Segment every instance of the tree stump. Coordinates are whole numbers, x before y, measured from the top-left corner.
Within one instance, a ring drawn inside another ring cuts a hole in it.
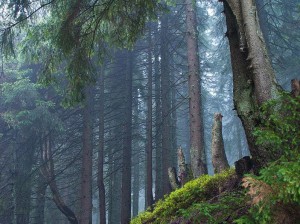
[[[179,169],[178,176],[181,187],[188,181],[188,172],[187,163],[186,165],[184,154],[182,149],[181,146],[178,150],[178,161]]]
[[[229,168],[229,165],[226,156],[225,152],[223,139],[222,134],[222,117],[221,113],[215,113],[214,116],[214,122],[212,132],[212,144],[211,148],[212,156],[212,162],[214,169],[214,173],[219,173],[224,170]]]
[[[176,168],[174,167],[169,167],[168,170],[169,181],[171,186],[172,190],[175,190],[179,188],[180,186],[179,182],[176,175]]]
[[[300,80],[294,79],[292,79],[291,82],[291,89],[292,89],[291,93],[293,97],[296,97],[300,95]]]
[[[253,162],[251,158],[249,157],[251,156],[245,156],[234,163],[235,167],[236,175],[237,173],[238,178],[242,178],[244,174],[249,173],[250,173],[250,172],[253,168]]]

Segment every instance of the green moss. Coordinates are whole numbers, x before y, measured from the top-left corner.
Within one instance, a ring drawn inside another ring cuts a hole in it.
[[[214,176],[204,175],[200,177],[185,184],[185,186],[173,192],[166,196],[163,200],[159,200],[155,205],[153,211],[148,210],[140,214],[135,218],[131,222],[131,224],[154,223],[167,223],[181,216],[184,209],[187,209],[196,204],[207,200],[218,194],[220,189],[224,184],[228,180],[234,175],[234,170],[230,169]]]

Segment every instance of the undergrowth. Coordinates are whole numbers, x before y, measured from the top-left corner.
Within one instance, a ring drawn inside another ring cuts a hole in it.
[[[280,98],[267,102],[262,108],[262,114],[265,118],[263,124],[254,132],[258,139],[257,143],[266,146],[270,150],[270,154],[275,154],[280,155],[278,159],[269,164],[266,168],[262,169],[259,176],[248,176],[243,179],[243,186],[248,189],[248,194],[252,198],[251,202],[252,206],[248,214],[235,221],[240,224],[257,223],[265,224],[270,223],[280,223],[284,224],[293,223],[300,223],[300,145],[300,96],[295,98],[287,94],[282,94]]]
[[[226,185],[226,181],[230,180],[235,175],[233,169],[230,169],[214,176],[204,175],[185,184],[184,187],[172,192],[163,199],[158,201],[155,205],[153,212],[149,209],[139,215],[131,221],[131,224],[154,223],[160,224],[163,223],[169,223],[174,220],[181,216],[188,220],[189,213],[192,216],[197,208],[201,204],[217,195],[224,185]],[[209,210],[214,208],[207,206],[208,211]]]

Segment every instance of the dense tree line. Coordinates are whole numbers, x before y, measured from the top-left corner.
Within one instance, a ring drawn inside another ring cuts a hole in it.
[[[291,78],[297,78],[299,53],[299,34],[296,29],[300,14],[298,1],[288,2],[281,0],[271,2],[262,0],[240,1],[233,0],[215,1],[165,1],[143,0],[134,2],[117,0],[91,2],[83,0],[55,1],[1,1],[0,6],[2,14],[0,18],[1,45],[0,108],[0,223],[28,224],[33,223],[129,223],[130,219],[169,193],[171,189],[168,172],[169,167],[178,167],[177,150],[181,147],[193,177],[214,172],[212,159],[216,157],[215,149],[224,149],[230,165],[244,156],[251,154],[257,171],[278,155],[269,152],[267,146],[257,145],[257,137],[252,133],[265,119],[260,113],[259,107],[267,101],[278,97],[283,88],[288,89]],[[223,120],[223,141],[214,141],[214,136],[222,131],[222,116]],[[223,113],[216,115],[213,128],[214,113]]]

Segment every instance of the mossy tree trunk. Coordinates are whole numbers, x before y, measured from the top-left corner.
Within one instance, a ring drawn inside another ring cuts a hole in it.
[[[180,186],[180,184],[177,178],[176,168],[174,167],[169,167],[168,170],[168,175],[170,183],[172,190],[175,190],[179,188]]]
[[[214,170],[214,174],[219,173],[224,170],[229,168],[229,165],[226,157],[222,133],[222,118],[223,116],[219,113],[215,113],[214,116],[214,120],[212,132],[212,143],[211,147],[212,157],[212,162]]]
[[[183,186],[188,180],[189,182],[189,173],[188,173],[189,171],[186,163],[184,154],[182,149],[181,146],[178,150],[178,162],[179,170],[178,175],[180,182],[181,186]]]
[[[224,10],[226,17],[227,29],[227,35],[229,40],[231,55],[231,60],[233,73],[234,95],[234,104],[238,114],[243,124],[249,146],[249,149],[254,161],[257,170],[268,162],[272,156],[266,149],[256,144],[256,140],[253,134],[254,129],[260,122],[259,112],[258,109],[264,102],[277,96],[280,89],[277,84],[275,79],[275,75],[268,56],[265,42],[259,24],[258,14],[253,0],[246,1],[228,0],[224,2]]]

